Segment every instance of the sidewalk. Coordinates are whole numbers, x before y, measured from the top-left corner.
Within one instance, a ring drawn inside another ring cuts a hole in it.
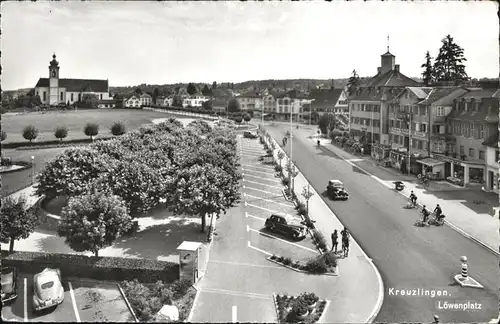
[[[500,244],[500,237],[498,233],[499,220],[493,217],[489,213],[489,206],[485,204],[479,205],[474,204],[473,201],[479,199],[492,201],[492,197],[498,199],[498,195],[494,193],[477,193],[472,189],[464,189],[460,190],[452,189],[445,191],[438,192],[429,190],[415,183],[415,178],[400,174],[389,168],[375,166],[369,158],[363,160],[358,156],[353,155],[332,144],[329,139],[321,139],[321,146],[345,160],[352,165],[357,167],[388,188],[392,190],[394,189],[393,181],[399,180],[403,182],[405,186],[404,190],[399,193],[408,198],[412,190],[417,195],[419,204],[425,204],[429,209],[433,210],[438,203],[441,206],[446,217],[448,225],[465,236],[489,249],[497,255]],[[313,141],[317,140],[310,137],[311,133],[302,132]],[[493,206],[499,206],[496,202]]]
[[[339,260],[339,276],[331,279],[332,283],[325,284],[326,289],[324,293],[332,303],[327,310],[322,322],[329,323],[369,323],[375,318],[382,305],[384,288],[381,276],[371,260],[360,247],[356,241],[352,238],[349,257]],[[329,249],[331,245],[330,236],[334,229],[342,230],[344,226],[333,213],[314,189],[310,186],[310,191],[315,194],[309,199],[309,210],[316,227],[325,237]],[[294,190],[298,199],[305,203],[304,197],[301,195],[303,188],[308,186],[308,182],[300,172],[294,179]],[[275,140],[276,146],[274,153],[276,160],[278,152],[283,151]],[[289,162],[285,151],[284,165]],[[320,290],[325,287],[315,287]]]
[[[34,185],[31,186],[23,189],[13,193],[7,197],[10,197],[14,199],[20,198],[19,197],[24,195],[27,201],[27,205],[30,207],[34,205],[38,200],[41,196],[34,196],[35,190]]]

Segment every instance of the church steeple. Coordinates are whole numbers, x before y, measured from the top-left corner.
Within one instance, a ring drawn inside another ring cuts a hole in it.
[[[49,78],[59,78],[59,63],[56,59],[56,57],[55,52],[52,57],[52,61],[49,62]]]

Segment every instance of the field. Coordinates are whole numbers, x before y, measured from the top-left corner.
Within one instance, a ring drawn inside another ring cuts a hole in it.
[[[133,109],[90,109],[84,110],[60,112],[36,113],[13,115],[2,115],[2,130],[7,133],[7,138],[3,143],[18,142],[23,142],[27,141],[22,137],[22,131],[25,126],[32,124],[38,129],[39,133],[37,141],[56,140],[54,133],[54,128],[58,126],[66,126],[68,129],[68,136],[65,140],[89,138],[83,132],[84,125],[90,122],[99,124],[99,134],[97,138],[111,136],[109,128],[116,121],[121,121],[126,125],[126,129],[129,130],[137,128],[143,124],[151,123],[152,119],[168,117],[166,113]]]

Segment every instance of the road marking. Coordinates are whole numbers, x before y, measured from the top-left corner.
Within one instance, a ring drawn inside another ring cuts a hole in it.
[[[257,173],[268,175],[271,175],[269,174],[273,175],[275,173],[273,172],[265,172],[253,170],[249,170],[249,169],[242,168],[243,171]],[[269,171],[271,171],[270,169]]]
[[[250,167],[263,169],[267,171],[271,171],[274,172],[274,170],[272,168],[268,167],[264,167],[258,166],[247,164],[242,164],[243,167]]]
[[[28,322],[28,318],[27,301],[27,278],[24,278],[23,283],[24,281],[24,322]]]
[[[276,196],[276,198],[283,197],[283,193],[282,195],[281,190],[279,193],[273,192],[271,192],[255,188],[246,186],[244,184],[243,188],[246,189],[248,189],[261,192],[269,195]],[[272,197],[267,197],[270,198]]]
[[[263,221],[267,221],[265,220],[267,219],[259,217],[254,215],[248,214],[250,213],[245,212],[246,218],[250,217],[253,218]]]
[[[246,148],[241,147],[240,150],[241,153],[247,153],[245,152],[251,153],[254,153],[261,154],[265,153],[265,151],[261,149],[254,149],[256,150],[252,149]],[[242,151],[246,151],[244,152]]]
[[[241,296],[255,298],[265,299],[272,300],[272,296],[256,293],[250,293],[235,291],[226,290],[213,288],[204,288],[200,289],[201,292],[212,293],[229,295],[236,296]]]
[[[237,323],[237,306],[232,306],[232,323]]]
[[[250,230],[249,225],[246,225],[246,232],[249,232]]]
[[[244,193],[245,198],[246,197],[250,197],[255,199],[259,199],[264,201],[273,203],[286,207],[295,208],[295,206],[291,204],[285,204],[278,202],[275,201],[270,199],[267,199],[259,197]],[[281,195],[276,198],[281,197],[282,197]]]
[[[364,160],[359,158],[355,158],[353,159],[346,159],[346,161],[353,162],[359,162]]]
[[[277,178],[271,179],[265,178],[249,174],[242,173],[242,176],[246,177],[250,177],[259,179],[275,183],[280,184],[281,184],[281,181],[277,180],[275,179]]]
[[[72,298],[72,303],[76,318],[77,322],[81,322],[81,321],[78,310],[76,303],[76,300],[74,294],[73,288],[71,282],[68,282],[70,292],[71,300]]]
[[[240,152],[240,155],[243,157],[253,157],[251,158],[259,157],[261,154],[252,155]]]
[[[270,253],[265,251],[251,245],[250,241],[246,242],[249,243],[246,245],[250,248],[262,253],[267,255],[269,256],[273,255]]]
[[[281,187],[275,186],[264,184],[257,182],[249,180],[243,179],[243,182],[247,182],[260,185],[272,188],[275,188],[280,190],[283,188]]]
[[[259,265],[257,265],[245,263],[230,262],[224,261],[214,261],[210,260],[207,262],[211,263],[215,263],[231,265],[249,267],[265,268],[282,269],[286,269],[286,268],[278,266]]]
[[[311,249],[300,245],[280,238],[273,235],[267,234],[255,229],[251,228],[247,225],[247,233],[249,230],[257,233],[263,236],[267,236],[267,237],[275,239],[285,243],[291,244],[292,245],[303,249],[314,253],[320,253],[316,250],[313,250]]]
[[[279,211],[273,210],[263,207],[261,207],[256,205],[250,204],[252,203],[245,202],[245,206],[248,206],[260,209],[271,213],[275,214],[279,213]],[[284,211],[283,211],[283,212],[287,213]]]

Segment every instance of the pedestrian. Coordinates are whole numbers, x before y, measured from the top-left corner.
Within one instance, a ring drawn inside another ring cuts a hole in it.
[[[331,250],[335,252],[333,253],[337,253],[338,241],[338,233],[336,228],[332,234],[331,233],[332,244],[332,248]]]
[[[344,256],[345,257],[349,256],[348,255],[349,249],[349,233],[346,227],[343,227],[345,228],[341,231],[342,241],[342,248]]]

